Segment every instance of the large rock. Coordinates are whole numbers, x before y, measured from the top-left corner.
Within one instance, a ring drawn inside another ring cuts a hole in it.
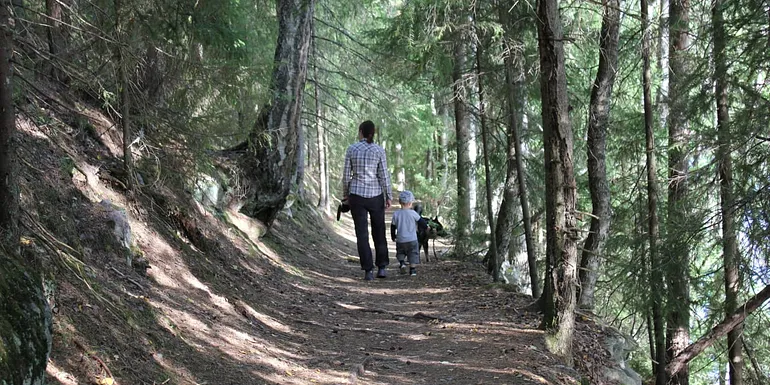
[[[132,237],[130,223],[128,215],[125,209],[112,203],[109,199],[104,199],[99,203],[100,207],[104,210],[108,225],[112,228],[113,234],[120,245],[124,247],[126,251],[128,265],[131,266],[131,255]]]
[[[618,365],[615,367],[605,367],[602,372],[603,376],[608,380],[617,382],[623,385],[642,385],[642,380],[641,376],[628,366],[625,361],[628,353],[634,351],[637,347],[633,338],[627,336],[613,328],[604,326],[604,341],[606,349],[609,351],[612,361]]]
[[[201,174],[194,180],[194,187],[193,196],[195,200],[208,209],[219,209],[224,193],[222,185],[212,176],[205,174]]]

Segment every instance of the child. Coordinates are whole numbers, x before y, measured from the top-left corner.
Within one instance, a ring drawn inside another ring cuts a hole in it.
[[[409,272],[411,276],[416,276],[416,265],[420,263],[419,258],[419,245],[417,235],[417,224],[422,218],[418,213],[411,209],[414,198],[413,193],[405,190],[399,194],[399,202],[402,208],[393,214],[391,226],[391,237],[392,241],[396,242],[396,256],[400,265],[400,273],[406,274],[406,266],[405,259],[408,259],[410,268]]]

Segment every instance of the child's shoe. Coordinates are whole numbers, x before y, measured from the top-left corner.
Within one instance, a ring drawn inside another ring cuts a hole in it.
[[[407,272],[407,266],[404,261],[400,261],[400,267],[399,265],[400,273],[402,274],[406,274]]]
[[[409,270],[409,275],[411,276],[415,276],[417,275],[417,271],[416,268],[412,267]]]

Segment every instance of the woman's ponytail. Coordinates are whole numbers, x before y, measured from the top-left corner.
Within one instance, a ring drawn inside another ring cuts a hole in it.
[[[375,131],[375,126],[373,122],[368,120],[366,121],[365,121],[359,125],[359,131],[361,132],[362,136],[362,137],[366,139],[367,143],[373,143],[373,139]]]

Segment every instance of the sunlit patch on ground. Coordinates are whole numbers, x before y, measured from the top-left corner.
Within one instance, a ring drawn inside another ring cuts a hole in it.
[[[49,362],[46,369],[48,375],[52,377],[59,382],[60,385],[79,385],[79,383],[75,377],[75,376],[61,369],[53,362]]]

